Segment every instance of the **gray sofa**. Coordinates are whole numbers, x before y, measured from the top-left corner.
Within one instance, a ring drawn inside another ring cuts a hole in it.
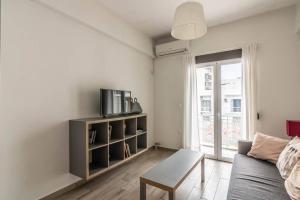
[[[280,175],[278,170],[274,164],[247,156],[247,153],[250,149],[252,145],[252,142],[246,141],[239,141],[238,148],[238,154],[235,156],[232,169],[229,187],[228,191],[227,200],[290,200],[289,195],[288,195],[284,186],[284,180]]]

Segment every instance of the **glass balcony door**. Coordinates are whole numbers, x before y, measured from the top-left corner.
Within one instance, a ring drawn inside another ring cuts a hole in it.
[[[235,59],[233,60],[228,60],[219,62],[207,63],[198,65],[197,72],[197,81],[199,110],[198,111],[200,121],[199,128],[201,139],[201,151],[205,152],[208,157],[227,161],[231,161],[234,155],[237,151],[237,141],[240,139],[245,139],[246,137],[244,129],[244,109],[243,86],[243,74],[241,60],[239,59]]]
[[[215,70],[216,68],[215,63],[208,63],[197,68],[197,79],[198,101],[198,117],[199,121],[200,141],[201,151],[205,153],[207,157],[216,158],[215,149],[215,138],[216,122],[215,124],[216,119],[216,115],[215,102],[216,104],[215,97]]]

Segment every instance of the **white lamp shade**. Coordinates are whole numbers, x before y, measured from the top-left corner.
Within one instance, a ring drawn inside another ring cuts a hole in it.
[[[174,38],[182,40],[189,40],[198,38],[206,34],[207,30],[207,26],[205,20],[203,7],[200,3],[196,2],[187,2],[182,4],[177,7],[173,23],[172,28],[171,34]]]

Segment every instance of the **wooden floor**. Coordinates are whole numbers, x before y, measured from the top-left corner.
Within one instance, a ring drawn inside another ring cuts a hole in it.
[[[149,150],[148,152],[122,166],[107,173],[59,197],[60,200],[139,200],[139,177],[148,170],[155,165],[175,152],[163,150]],[[230,175],[231,169],[231,164],[229,163],[222,162],[206,159],[205,166],[205,174],[206,178],[205,182],[201,184],[200,169],[200,164],[187,178],[176,191],[176,200],[197,200],[201,199],[214,200],[225,200],[226,198]],[[147,185],[147,200],[167,200],[168,198],[167,192]]]

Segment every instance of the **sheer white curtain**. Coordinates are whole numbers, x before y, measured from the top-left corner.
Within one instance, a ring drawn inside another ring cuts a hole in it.
[[[200,150],[200,139],[199,126],[198,107],[198,103],[197,80],[197,76],[195,62],[194,58],[191,54],[188,54],[184,55],[184,62],[185,80],[184,85],[185,83],[184,91],[185,89],[184,95],[185,93],[184,102],[184,120],[183,141],[183,147],[186,148],[196,150]]]
[[[248,134],[248,138],[252,138],[256,131],[257,121],[257,76],[256,61],[258,45],[257,43],[250,43],[252,44],[245,45],[242,49],[242,61],[244,69],[244,75],[245,79],[244,84],[245,92],[244,97],[245,95],[245,109],[246,119],[245,117],[246,123],[246,133]]]

